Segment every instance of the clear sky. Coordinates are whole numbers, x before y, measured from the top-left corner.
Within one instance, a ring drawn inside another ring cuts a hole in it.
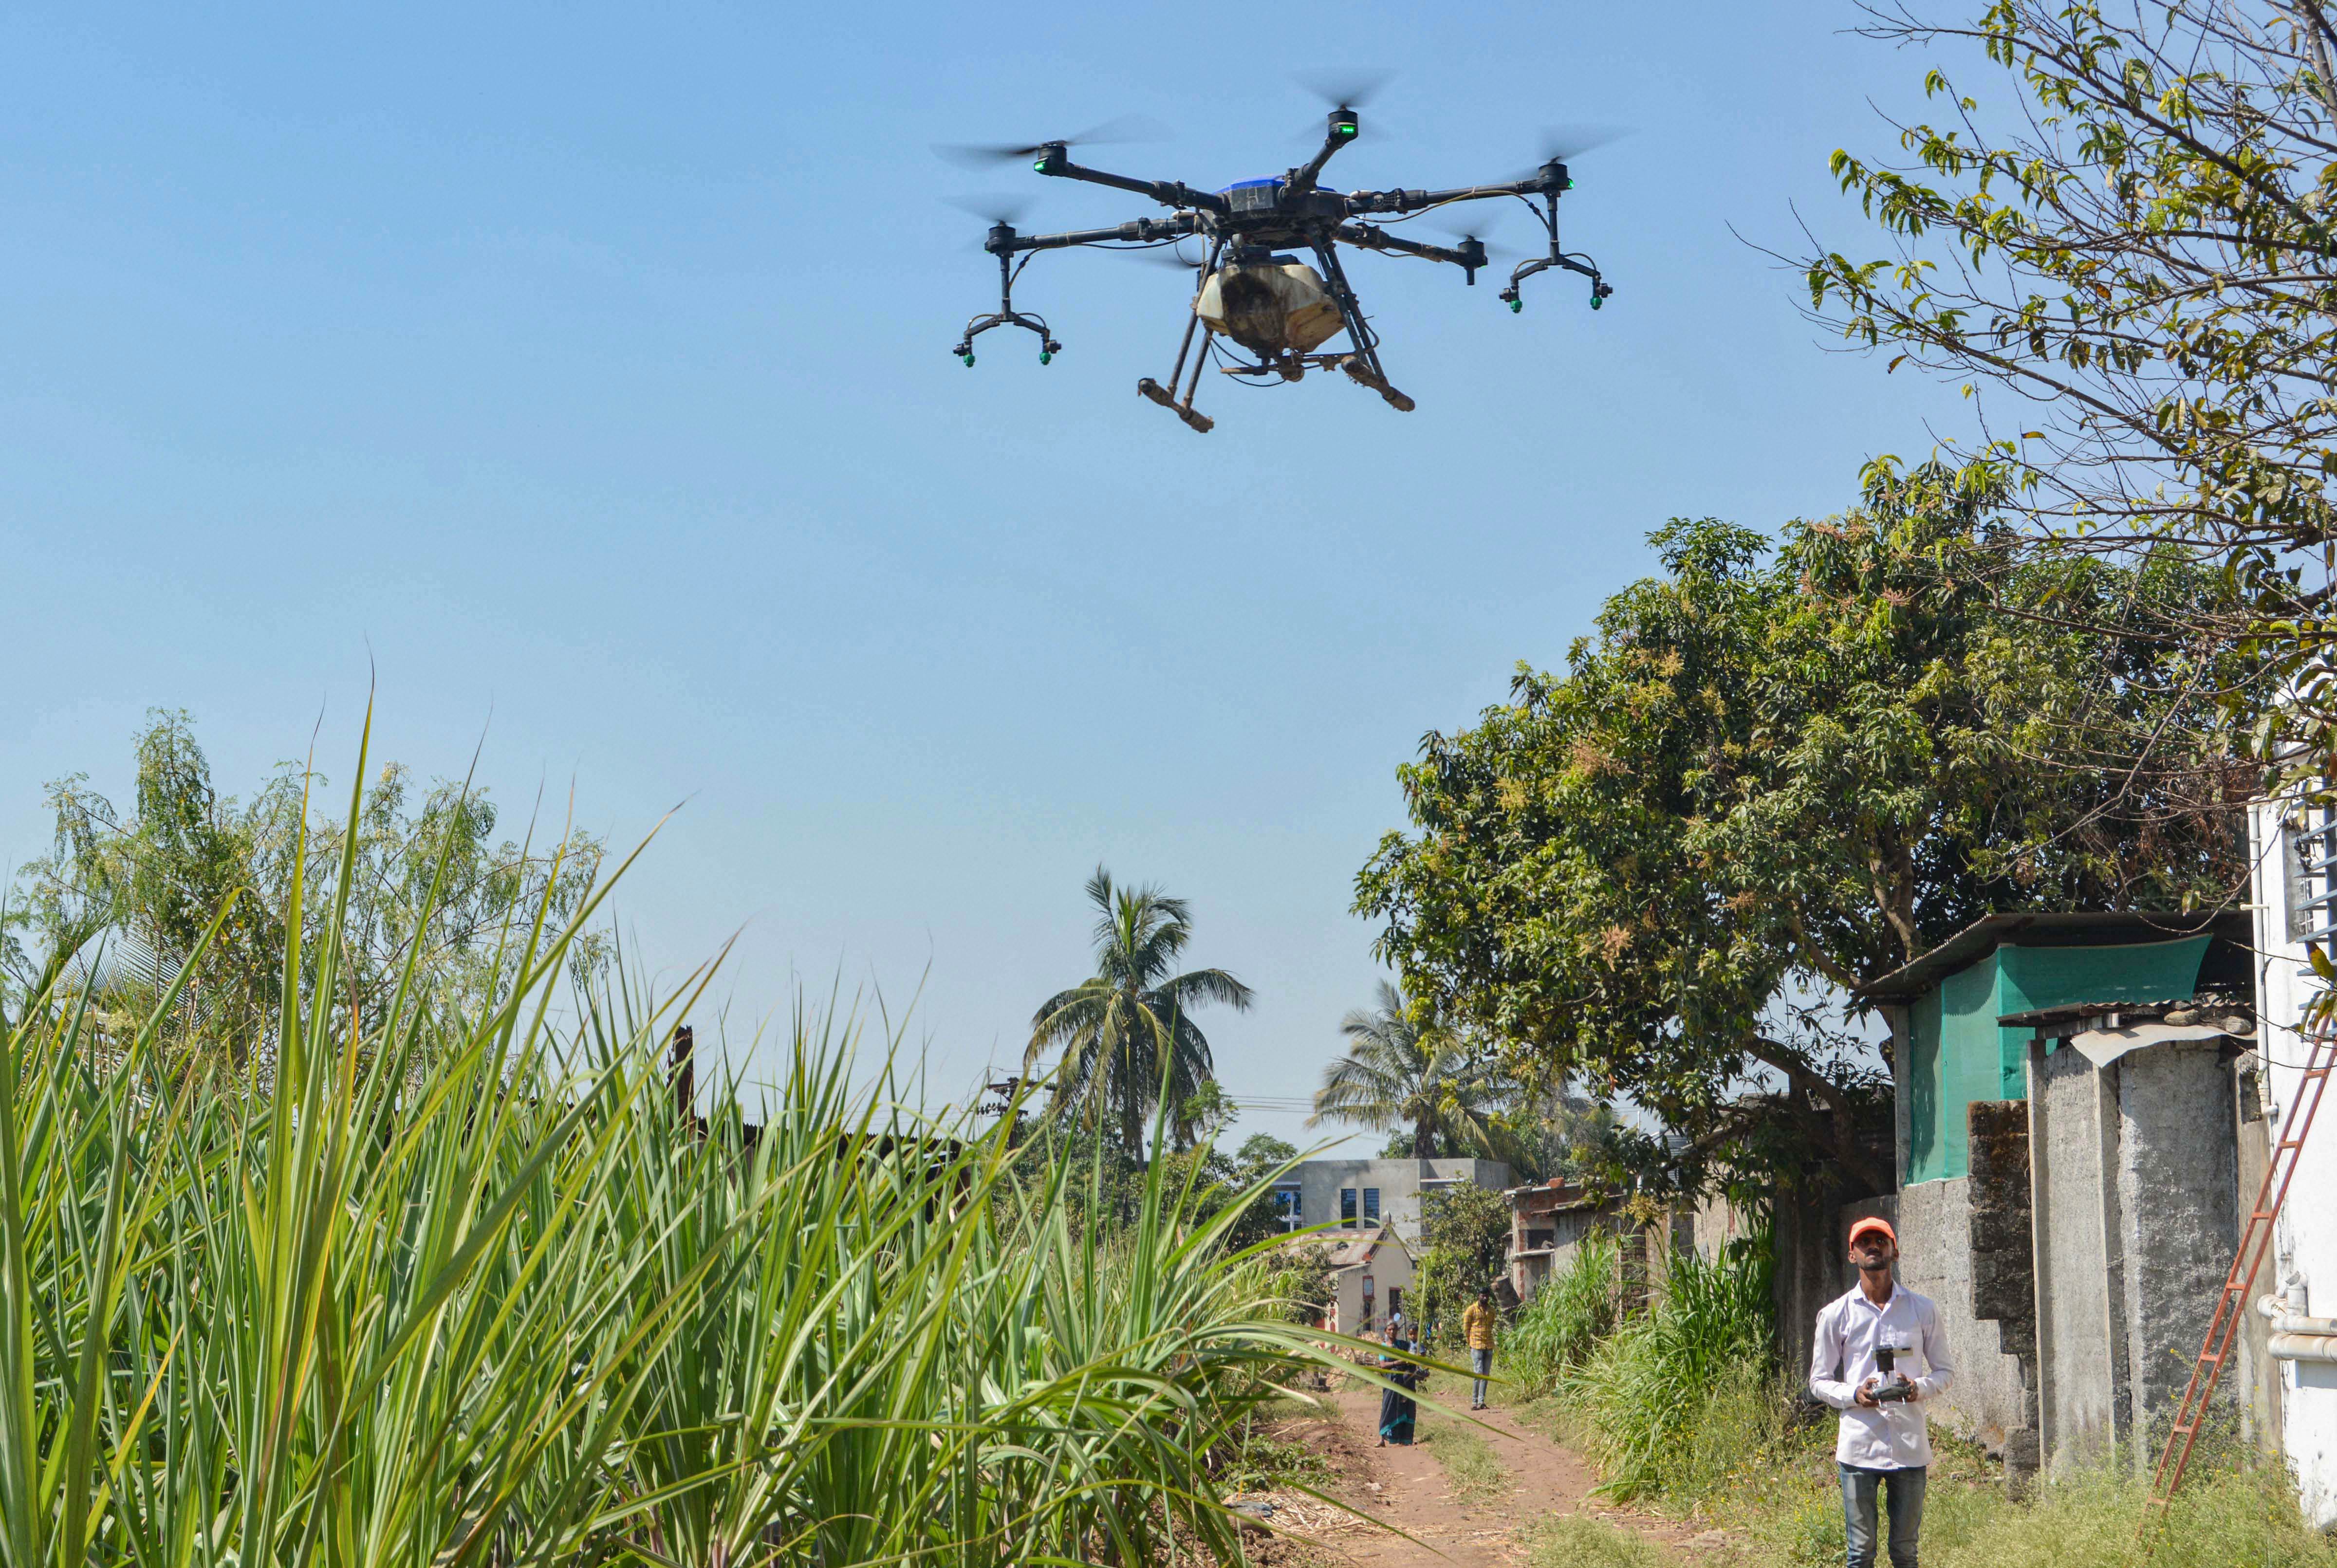
[[[484,778],[519,813],[537,792],[624,842],[686,802],[621,898],[641,950],[670,976],[743,932],[724,983],[734,1036],[805,982],[882,987],[952,1091],[1018,1053],[1035,1004],[1089,971],[1082,880],[1098,862],[1193,901],[1196,963],[1227,966],[1257,989],[1254,1011],[1206,1023],[1234,1094],[1305,1095],[1377,976],[1351,879],[1401,810],[1394,767],[1502,695],[1515,660],[1559,663],[1603,597],[1648,568],[1644,534],[1675,514],[1769,525],[1843,508],[1866,455],[1923,453],[1952,397],[1824,346],[1794,312],[1799,279],[1738,239],[1878,248],[1824,169],[1835,147],[1888,148],[1873,103],[1908,105],[1923,62],[1847,35],[1852,5],[1362,5],[1305,10],[1188,0],[1100,5],[10,6],[0,32],[0,518],[11,671],[0,696],[0,859],[45,848],[42,782],[75,768],[122,789],[130,738],[150,705],[191,709],[223,785],[243,791],[309,741],[341,782],[374,671],[381,750],[427,774],[460,774],[484,734]],[[1030,187],[1035,228],[1111,223],[1159,209],[1010,167],[987,179],[938,162],[929,143],[1056,136],[1129,112],[1177,126],[1172,142],[1096,150],[1091,161],[1211,187],[1280,170],[1309,151],[1321,112],[1285,72],[1351,63],[1398,68],[1330,182],[1385,188],[1507,177],[1536,161],[1538,126],[1572,121],[1635,131],[1577,164],[1565,239],[1597,257],[1618,293],[1594,316],[1579,279],[1535,279],[1520,317],[1447,268],[1364,256],[1352,268],[1411,415],[1335,377],[1261,392],[1210,377],[1217,432],[1198,437],[1131,392],[1173,356],[1186,288],[1176,273],[1100,254],[1041,258],[1018,290],[1067,345],[1051,366],[993,333],[970,371],[946,352],[995,280],[951,193]],[[1297,1136],[1296,1115],[1254,1115],[1243,1125]]]

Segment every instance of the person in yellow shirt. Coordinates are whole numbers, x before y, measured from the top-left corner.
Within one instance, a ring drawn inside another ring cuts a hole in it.
[[[1474,1301],[1462,1312],[1462,1324],[1474,1377],[1472,1410],[1486,1409],[1488,1383],[1492,1366],[1497,1317],[1489,1290],[1481,1288]]]

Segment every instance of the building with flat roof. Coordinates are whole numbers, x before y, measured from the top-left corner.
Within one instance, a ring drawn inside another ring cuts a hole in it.
[[[1276,1203],[1286,1231],[1327,1226],[1358,1230],[1384,1228],[1411,1249],[1420,1246],[1423,1196],[1441,1188],[1468,1183],[1500,1191],[1511,1183],[1511,1169],[1504,1162],[1473,1158],[1429,1160],[1379,1158],[1356,1160],[1318,1159],[1299,1162],[1276,1183]]]

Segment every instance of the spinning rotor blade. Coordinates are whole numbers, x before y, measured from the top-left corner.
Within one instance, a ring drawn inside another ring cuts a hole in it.
[[[1571,163],[1576,158],[1631,134],[1631,128],[1609,125],[1578,123],[1541,127],[1538,136],[1540,158],[1536,169],[1552,161]],[[1530,170],[1521,172],[1517,178],[1527,178],[1534,171]]]
[[[1020,228],[1022,218],[1037,204],[1029,193],[984,192],[943,199],[950,205],[974,217],[985,219],[993,226],[1001,224]]]
[[[1367,106],[1395,73],[1390,69],[1350,66],[1293,73],[1292,79],[1322,100],[1327,108],[1360,109]]]
[[[1425,226],[1454,238],[1489,240],[1502,231],[1515,215],[1515,203],[1508,199],[1453,202],[1433,209]]]
[[[933,151],[946,161],[971,168],[982,168],[998,163],[1034,158],[1057,142],[1066,147],[1121,142],[1153,141],[1168,140],[1169,131],[1158,122],[1140,115],[1128,115],[1104,122],[1071,136],[1025,145],[1003,144],[934,144]]]
[[[1507,215],[1505,201],[1469,205],[1484,207],[1486,210],[1463,216],[1457,212],[1450,219],[1433,223],[1430,227],[1458,242],[1476,241],[1482,246],[1489,258],[1523,254],[1514,248],[1492,242],[1489,237],[1502,227]]]
[[[1207,268],[1207,258],[1197,259],[1187,256],[1178,245],[1158,248],[1148,248],[1137,252],[1136,258],[1150,266],[1168,268],[1190,274],[1201,272]]]

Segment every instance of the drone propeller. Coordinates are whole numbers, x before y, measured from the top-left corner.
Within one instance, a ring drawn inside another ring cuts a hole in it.
[[[1578,157],[1609,144],[1631,133],[1630,128],[1608,125],[1575,123],[1541,127],[1538,136],[1540,157],[1535,170],[1552,161],[1570,163]],[[1535,170],[1525,170],[1516,178],[1528,178]]]
[[[1037,204],[1029,193],[984,192],[943,199],[950,205],[974,217],[985,219],[993,226],[1002,224],[1019,228],[1022,219]]]
[[[1436,230],[1463,243],[1473,240],[1482,245],[1488,257],[1522,254],[1511,247],[1494,243],[1488,238],[1502,228],[1509,214],[1508,202],[1484,204],[1484,211],[1471,213],[1465,221],[1457,217],[1430,225]]]
[[[1348,67],[1294,73],[1291,79],[1320,99],[1335,115],[1347,116],[1362,109],[1374,100],[1395,73],[1384,69]],[[1312,122],[1298,134],[1306,139],[1319,139],[1323,133],[1322,121]],[[1375,119],[1375,134],[1384,139],[1388,127]]]
[[[1167,128],[1144,116],[1129,115],[1109,121],[1071,136],[1030,144],[934,144],[936,155],[964,167],[982,168],[999,163],[1035,158],[1050,147],[1163,141],[1169,136]]]
[[[1329,109],[1360,109],[1367,106],[1395,73],[1383,68],[1343,67],[1294,73],[1292,79],[1322,100]]]

